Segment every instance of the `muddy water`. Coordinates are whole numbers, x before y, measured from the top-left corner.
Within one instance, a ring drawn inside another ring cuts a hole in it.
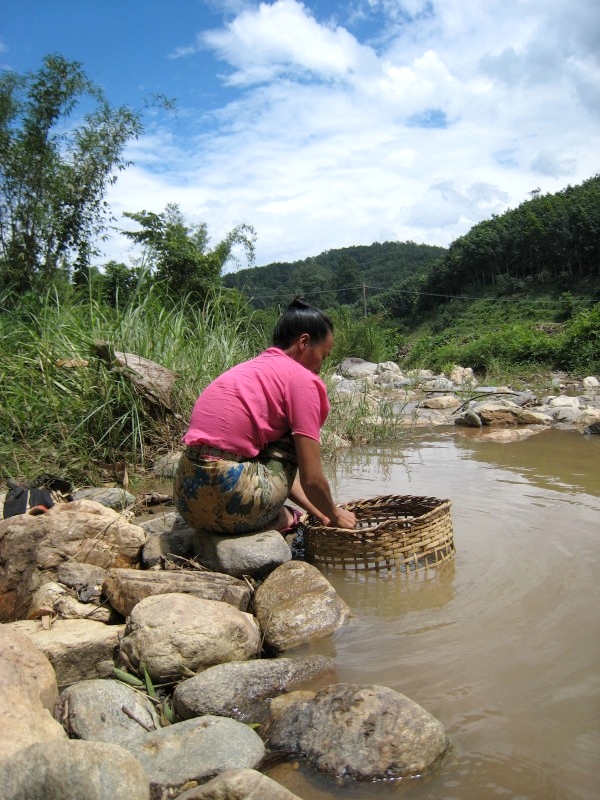
[[[600,797],[600,558],[600,438],[552,429],[517,444],[483,442],[477,432],[464,431],[422,436],[397,448],[352,450],[339,456],[330,474],[336,498],[350,500],[385,494],[412,494],[451,498],[456,558],[429,573],[384,579],[329,571],[327,575],[358,617],[331,640],[313,644],[309,651],[335,656],[338,681],[379,684],[395,689],[421,704],[443,723],[454,747],[446,762],[430,776],[401,782],[341,785],[291,764],[278,765],[269,774],[305,800],[403,800],[483,800],[494,797],[545,800],[591,800]]]

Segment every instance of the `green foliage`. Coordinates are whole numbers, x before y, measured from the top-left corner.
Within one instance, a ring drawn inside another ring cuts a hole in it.
[[[104,198],[107,187],[116,180],[116,172],[126,166],[121,154],[127,142],[138,136],[141,130],[140,116],[125,107],[112,108],[99,88],[89,80],[78,62],[70,62],[58,55],[49,55],[44,59],[42,68],[35,74],[18,75],[5,71],[0,78],[0,278],[5,285],[14,285],[19,293],[37,285],[46,286],[62,271],[87,269],[92,250],[91,242],[105,229],[107,210]],[[74,112],[86,109],[81,120],[73,120]]]
[[[335,331],[335,343],[331,359],[331,363],[339,363],[344,357],[355,357],[376,363],[394,359],[400,342],[397,331],[393,326],[384,324],[383,320],[374,316],[366,318],[358,318],[347,309],[341,309],[332,313]]]
[[[168,204],[164,212],[159,214],[143,211],[136,213],[125,212],[125,216],[137,222],[142,229],[137,231],[124,231],[125,235],[135,242],[144,246],[158,281],[162,282],[171,296],[189,295],[194,301],[203,302],[211,289],[216,287],[225,264],[235,257],[235,246],[243,248],[250,264],[254,257],[255,232],[249,225],[238,225],[212,250],[208,248],[209,238],[206,224],[202,223],[195,226],[187,226],[177,204]]]
[[[558,364],[564,369],[596,374],[600,373],[600,303],[595,303],[589,308],[581,311],[568,323],[560,340],[557,356]]]

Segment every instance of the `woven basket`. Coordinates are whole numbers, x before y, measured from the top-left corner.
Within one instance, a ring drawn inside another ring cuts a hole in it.
[[[453,530],[450,514],[451,501],[429,497],[389,495],[345,503],[343,507],[354,512],[357,518],[357,527],[352,530],[322,526],[314,516],[305,513],[300,522],[303,533],[306,559],[313,563],[328,567],[352,570],[404,573],[436,565],[454,556]]]

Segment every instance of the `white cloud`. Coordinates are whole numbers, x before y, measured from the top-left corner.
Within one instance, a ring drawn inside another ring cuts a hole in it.
[[[215,241],[240,222],[252,223],[258,232],[257,263],[303,258],[329,248],[388,240],[408,240],[447,245],[477,222],[526,200],[531,189],[553,192],[599,173],[600,142],[598,113],[599,57],[594,45],[598,24],[591,0],[535,0],[510,4],[500,0],[415,0],[400,2],[370,0],[353,6],[342,4],[336,21],[319,19],[308,6],[291,0],[248,6],[219,30],[199,32],[197,39],[223,62],[233,99],[210,112],[182,108],[188,124],[197,122],[199,134],[192,140],[158,130],[138,142],[132,152],[137,166],[121,177],[110,197],[115,210],[163,210],[167,202],[177,202],[190,222],[206,221]],[[361,20],[376,12],[384,21],[376,36],[361,36]],[[187,55],[192,70],[195,56]]]

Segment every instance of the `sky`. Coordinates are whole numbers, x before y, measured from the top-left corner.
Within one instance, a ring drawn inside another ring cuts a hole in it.
[[[163,211],[168,203],[177,204],[189,224],[206,223],[213,246],[238,224],[252,225],[256,232],[256,265],[304,259],[331,249],[391,240],[446,246],[479,222],[528,200],[532,191],[555,192],[600,173],[600,10],[596,0],[321,0],[267,0],[0,0],[0,68],[22,73],[39,70],[44,56],[53,52],[81,63],[88,77],[103,89],[111,104],[141,109],[152,94],[176,100],[174,111],[144,110],[144,134],[127,148],[126,157],[133,161],[106,195],[118,228],[133,228],[122,212]],[[132,261],[131,243],[117,230],[103,247],[103,260]]]

